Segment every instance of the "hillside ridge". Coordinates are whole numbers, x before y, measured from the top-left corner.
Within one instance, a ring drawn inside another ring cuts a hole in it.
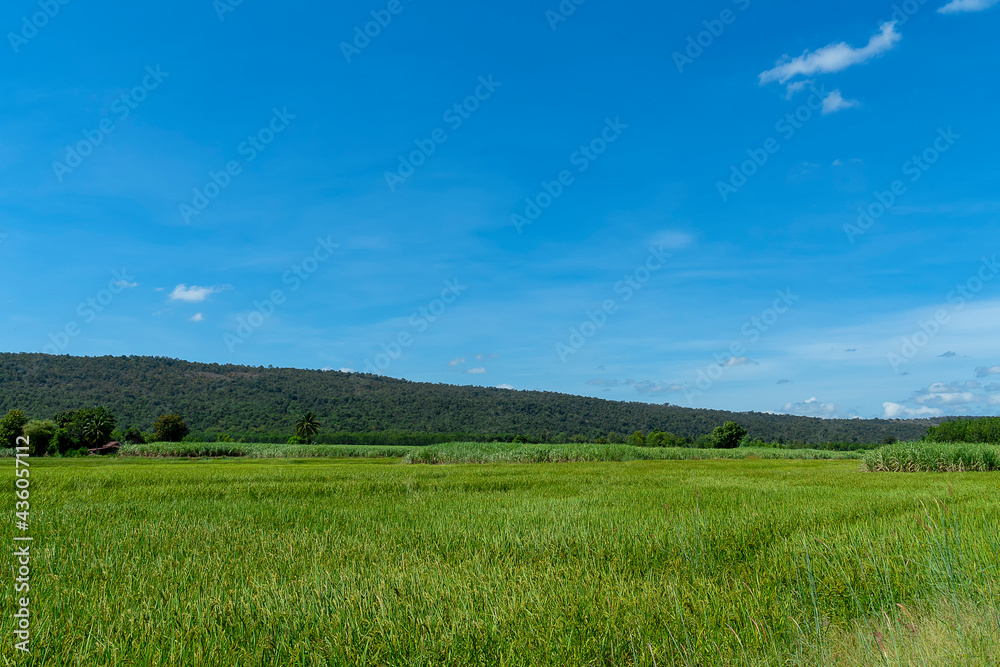
[[[427,383],[359,373],[194,362],[162,357],[136,356],[81,357],[32,353],[0,353],[0,409],[22,408],[31,418],[50,418],[58,411],[103,405],[117,415],[119,427],[136,426],[148,431],[159,414],[181,413],[195,435],[212,439],[219,433],[275,441],[290,434],[298,417],[307,410],[316,413],[325,431],[403,431],[525,435],[534,439],[587,438],[660,429],[693,439],[728,420],[739,421],[753,437],[790,442],[879,442],[886,436],[915,440],[944,418],[903,420],[826,419],[755,412],[736,412],[602,399],[555,392]]]

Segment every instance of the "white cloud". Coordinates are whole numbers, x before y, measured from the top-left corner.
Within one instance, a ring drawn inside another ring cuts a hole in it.
[[[804,89],[809,85],[814,83],[814,81],[810,79],[805,79],[788,84],[786,91],[786,99],[790,99],[797,93]]]
[[[513,390],[516,388],[511,385],[506,383],[498,385],[494,388],[500,389],[504,389]]]
[[[467,370],[468,373],[473,374],[485,374],[488,372],[486,368],[480,367],[475,367],[477,368],[472,368]]]
[[[355,372],[355,369],[346,367],[343,367],[338,369],[340,373],[341,372],[347,373],[351,373]]]
[[[760,85],[776,81],[782,84],[799,75],[808,76],[817,73],[826,73],[837,72],[857,64],[861,64],[892,49],[902,37],[895,29],[896,21],[882,23],[879,32],[873,35],[865,47],[855,48],[843,42],[829,45],[812,52],[808,51],[795,58],[791,58],[787,55],[778,60],[775,67],[759,74]]]
[[[176,286],[169,296],[171,301],[200,302],[206,300],[211,294],[222,291],[222,287],[204,287],[193,285],[189,288],[183,283]]]
[[[841,110],[860,106],[860,102],[856,100],[851,100],[843,98],[840,90],[834,90],[822,101],[822,112],[824,116]]]
[[[204,320],[204,318],[203,314],[199,312],[189,318],[189,321],[196,322],[200,322]]]
[[[680,249],[688,246],[694,241],[694,237],[690,234],[677,230],[662,230],[655,234],[650,241],[650,245],[671,249]]]
[[[466,362],[466,357],[456,357],[456,358],[448,362],[448,365],[453,367],[462,364]]]
[[[786,403],[783,409],[785,413],[805,416],[827,418],[832,418],[836,417],[837,408],[835,404],[831,403],[823,403],[814,396],[804,401]]]
[[[721,366],[730,367],[749,365],[759,365],[758,363],[744,356],[730,356],[726,361],[720,364]]]
[[[986,377],[990,375],[1000,374],[1000,366],[994,366],[992,367],[977,367],[975,371],[977,377],[981,378]]]
[[[952,1],[937,10],[941,14],[976,12],[987,9],[997,4],[1000,0],[950,0]]]
[[[664,384],[647,381],[642,381],[635,384],[636,390],[641,393],[674,393],[682,391],[685,389],[685,385],[681,384]]]
[[[918,409],[910,409],[899,403],[887,402],[883,402],[883,419],[902,419],[928,417],[939,416],[943,413],[939,409],[923,406]]]

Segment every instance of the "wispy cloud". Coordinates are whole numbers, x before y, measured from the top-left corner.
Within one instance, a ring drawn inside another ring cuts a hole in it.
[[[838,72],[856,64],[862,64],[892,49],[900,41],[901,36],[895,29],[896,21],[882,24],[878,33],[872,36],[865,47],[855,48],[844,42],[832,44],[811,52],[807,50],[800,56],[792,58],[787,55],[778,60],[775,67],[759,74],[759,80],[761,85],[776,81],[783,84],[797,76],[810,76],[814,74]]]
[[[941,14],[978,12],[992,7],[1000,3],[1000,0],[950,0],[952,1],[937,10]]]
[[[827,115],[841,110],[860,106],[860,102],[856,100],[844,99],[840,90],[834,90],[822,101],[822,114]]]
[[[516,388],[515,387],[509,384],[504,383],[504,384],[497,385],[495,388],[500,389],[514,390]]]
[[[1000,374],[1000,366],[993,366],[991,367],[977,367],[975,371],[976,377],[982,378],[987,376],[992,375]]]
[[[682,231],[669,229],[658,232],[651,238],[650,243],[652,245],[670,249],[680,249],[688,246],[695,240],[692,235]]]
[[[938,409],[925,406],[915,409],[908,408],[902,404],[891,402],[883,402],[883,419],[903,419],[927,417],[939,416],[943,413]]]
[[[205,300],[212,294],[222,291],[223,287],[216,286],[208,287],[193,285],[190,287],[183,283],[175,287],[168,298],[173,301],[196,302],[201,302]]]
[[[448,365],[452,367],[460,365],[466,362],[466,357],[457,357],[448,362]]]
[[[784,405],[783,412],[785,413],[805,416],[827,418],[833,418],[837,416],[837,406],[832,403],[824,403],[814,396],[803,401],[795,402],[789,402]]]
[[[485,374],[489,371],[483,367],[475,367],[477,368],[472,368],[467,370],[468,373],[473,374]]]
[[[189,318],[189,321],[196,322],[200,322],[204,320],[204,315],[200,312]]]
[[[679,384],[664,384],[647,381],[637,382],[635,386],[636,390],[641,393],[674,393],[682,391],[685,389],[685,385]]]

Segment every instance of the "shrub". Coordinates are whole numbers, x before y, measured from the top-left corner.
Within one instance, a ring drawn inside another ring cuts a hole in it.
[[[712,434],[705,434],[698,437],[691,446],[694,448],[707,449],[715,448],[715,440]]]
[[[774,446],[773,444],[764,442],[761,438],[753,438],[748,434],[741,438],[737,446],[741,447],[770,448]]]
[[[67,429],[63,428],[57,428],[50,441],[49,446],[49,450],[53,453],[62,455],[67,452],[75,444]]]
[[[634,446],[642,447],[646,445],[645,438],[643,432],[638,430],[628,437],[626,444]]]
[[[131,444],[145,444],[146,438],[142,431],[136,427],[132,427],[127,429],[122,436],[122,441]]]
[[[684,447],[688,445],[687,439],[681,436],[676,435],[672,433],[660,431],[654,431],[647,437],[647,445],[655,447]]]

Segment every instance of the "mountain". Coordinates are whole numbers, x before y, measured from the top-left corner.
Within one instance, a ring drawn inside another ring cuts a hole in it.
[[[0,408],[3,412],[20,407],[32,418],[50,418],[58,411],[103,405],[117,415],[119,427],[135,426],[148,431],[159,414],[181,413],[194,434],[213,441],[220,432],[251,440],[279,442],[288,438],[298,417],[307,410],[316,413],[325,432],[401,431],[495,435],[520,434],[537,440],[564,440],[578,435],[586,438],[659,429],[694,439],[728,420],[738,421],[755,437],[801,443],[840,442],[881,442],[886,436],[915,440],[941,420],[835,420],[751,412],[738,413],[635,402],[622,402],[543,391],[528,391],[414,382],[360,373],[197,363],[159,357],[82,357],[0,352]]]

